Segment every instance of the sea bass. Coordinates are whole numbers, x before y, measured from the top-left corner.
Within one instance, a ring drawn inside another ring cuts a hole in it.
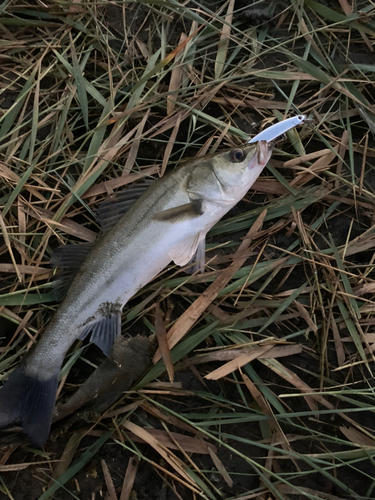
[[[167,175],[153,183],[123,215],[119,215],[129,204],[123,201],[122,210],[108,208],[104,213],[104,225],[107,232],[98,239],[93,246],[77,245],[57,258],[59,267],[79,267],[66,295],[36,346],[28,353],[0,391],[0,427],[16,422],[21,425],[23,431],[36,446],[44,445],[49,433],[60,371],[65,354],[75,340],[82,339],[91,334],[90,340],[95,343],[108,355],[115,339],[120,334],[122,308],[135,293],[150,281],[172,261],[179,266],[186,266],[196,255],[200,266],[204,261],[205,237],[210,228],[241,200],[260,174],[272,154],[273,145],[265,140],[255,144],[187,162]]]
[[[73,395],[64,403],[57,404],[53,414],[53,423],[75,413],[73,418],[76,419],[78,411],[82,416],[90,414],[96,414],[103,413],[118,400],[122,393],[128,390],[132,385],[146,370],[151,363],[152,354],[155,352],[155,347],[152,341],[148,337],[139,335],[126,340],[121,334],[115,340],[113,348],[110,354],[85,381]]]

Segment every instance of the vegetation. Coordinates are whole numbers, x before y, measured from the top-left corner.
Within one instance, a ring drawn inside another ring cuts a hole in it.
[[[375,483],[374,305],[375,276],[373,250],[375,246],[374,133],[375,8],[371,2],[326,2],[289,0],[274,2],[145,0],[103,2],[97,0],[33,1],[6,0],[0,4],[0,221],[1,323],[0,376],[3,381],[35,343],[56,307],[49,261],[54,249],[62,244],[94,241],[100,228],[95,208],[123,187],[141,179],[161,176],[189,156],[204,155],[245,142],[251,134],[287,116],[304,113],[315,122],[289,133],[286,141],[277,145],[273,159],[243,201],[208,234],[205,274],[188,275],[172,265],[127,304],[123,316],[123,333],[168,336],[174,366],[167,371],[157,352],[152,369],[107,413],[76,421],[74,425],[56,424],[44,451],[36,450],[3,430],[0,451],[0,497],[12,499],[174,498],[239,499],[373,499]],[[101,358],[94,348],[78,342],[71,348],[62,371],[58,397],[67,399]]]

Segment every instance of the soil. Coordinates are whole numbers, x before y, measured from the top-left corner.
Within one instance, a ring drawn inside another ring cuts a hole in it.
[[[216,490],[216,498],[237,498],[262,486],[258,469],[267,465],[267,451],[259,445],[265,438],[262,427],[247,421],[217,426],[215,431],[229,447],[220,447],[215,452],[230,473],[234,484],[230,488],[208,454],[196,454],[190,455],[198,470],[204,471]],[[88,429],[87,421],[79,420],[56,424],[52,430],[50,439],[40,455],[17,433],[2,430],[0,456],[7,456],[6,465],[26,464],[25,468],[3,473],[8,494],[0,491],[0,499],[37,500],[50,483],[51,472],[45,453],[52,461],[60,458],[70,437],[75,433]],[[248,392],[242,394],[234,390],[236,380],[231,375],[219,381],[203,381],[194,368],[178,368],[184,364],[176,364],[176,381],[182,385],[171,395],[152,396],[156,402],[180,415],[197,414],[207,416],[211,407],[208,401],[214,398],[217,403],[212,418],[220,414],[230,417],[231,409],[219,404],[219,398],[226,396],[249,413],[260,409]],[[127,466],[134,456],[130,443],[121,444],[109,438],[94,456],[62,487],[52,496],[56,500],[97,500],[101,498],[112,499],[109,495],[103,467],[107,466],[119,499]],[[192,492],[163,472],[169,466],[148,444],[136,443],[144,459],[139,462],[131,495],[132,500],[174,500],[195,498]],[[354,469],[333,461],[335,477],[348,489],[337,487],[329,477],[316,473],[306,474],[300,486],[322,493],[319,498],[352,498],[349,488],[357,493],[358,498],[367,498],[374,481],[373,463],[370,459],[358,463],[356,474]],[[313,242],[321,250],[327,249],[329,233],[337,246],[345,244],[349,228],[353,238],[363,233],[370,223],[370,216],[363,207],[356,213],[350,208],[334,214]],[[320,366],[319,350],[323,340],[311,333],[303,340],[305,348],[301,353],[283,359],[283,364],[292,370],[314,389],[319,387],[320,379],[330,368]],[[322,443],[318,438],[319,432],[331,432],[340,437],[340,427],[344,423],[337,417],[322,414],[308,425],[317,434],[314,440],[306,431],[306,438],[293,443],[293,450],[305,454],[323,453]],[[122,35],[125,29],[138,34],[139,39],[147,43],[149,32],[143,20],[151,13],[145,5],[139,4],[131,21],[125,26],[118,5],[108,5],[107,22],[113,32]],[[286,394],[285,400],[291,411],[308,411],[308,405],[303,398],[287,397],[295,393],[295,389],[258,360],[250,365],[262,382],[276,392]],[[297,268],[288,275],[286,271],[278,276],[278,293],[299,287],[305,279]],[[132,421],[143,427],[151,426],[162,430],[160,419],[153,416],[141,406],[132,413]],[[65,386],[73,389],[86,379],[91,370],[85,362],[78,362],[70,374]],[[259,194],[249,194],[246,202],[240,203],[228,217],[269,203],[269,197]],[[298,468],[306,467],[305,461],[280,460],[276,464],[288,480]],[[81,439],[73,464],[77,464],[91,446],[97,443],[98,435],[87,435]],[[370,433],[375,433],[375,421],[369,412],[352,412],[349,417],[365,426]],[[303,426],[299,427],[297,419],[292,423],[286,417],[282,424],[283,432],[291,438],[304,433]],[[249,23],[266,22],[270,19],[266,8],[250,10],[245,14]],[[283,250],[288,248],[293,239],[286,228],[275,235],[273,244]],[[147,145],[147,140],[143,145],[141,163],[148,164],[150,159],[162,155],[162,149],[155,151],[155,143]],[[14,333],[14,325],[1,317],[0,324],[4,347]],[[352,257],[352,265],[365,265],[371,261],[371,252],[363,252]],[[1,96],[1,108],[6,109],[12,105],[18,93],[9,91]],[[186,301],[176,295],[172,317],[178,317],[186,308]],[[92,363],[98,364],[103,358],[94,346],[85,353]],[[336,352],[333,343],[328,343],[327,363],[337,366]],[[289,321],[290,330],[296,331],[307,327],[302,318],[294,318]],[[339,385],[347,383],[346,373],[329,371],[330,377]],[[147,332],[143,321],[138,321],[131,324],[131,335]],[[317,207],[313,205],[303,212],[303,218],[308,222],[316,218]],[[219,362],[199,366],[199,374],[205,374],[220,366]],[[363,379],[363,369],[358,365],[351,374],[351,380]],[[366,175],[365,182],[369,189],[374,188],[375,178],[372,170]],[[269,329],[275,337],[283,338],[285,333],[275,324]],[[205,110],[213,116],[222,111],[213,104]],[[330,441],[329,451],[346,451],[345,445],[334,446]],[[134,393],[123,403],[127,405],[140,400]],[[351,54],[352,60],[362,61],[361,49],[357,46],[358,54]],[[182,142],[187,131],[182,125],[177,140]],[[274,293],[276,284],[272,283],[265,288],[264,293]],[[119,35],[109,43],[118,49],[121,39]],[[189,31],[189,25],[176,27],[176,33]],[[210,237],[207,244],[223,242],[217,237]],[[171,424],[168,430],[182,433],[181,429]],[[280,61],[262,61],[263,65],[272,66]],[[304,499],[305,495],[289,494],[289,498]],[[253,457],[256,467],[241,457]],[[352,386],[359,390],[366,387],[364,382]],[[221,305],[224,311],[231,311],[231,306],[225,303]],[[191,147],[186,154],[193,156],[198,151]],[[167,375],[159,377],[160,382],[168,382]],[[264,283],[260,279],[254,286],[255,290]],[[346,343],[345,348],[354,352],[352,344]],[[196,285],[197,290],[205,291],[205,285]],[[237,240],[246,233],[240,232],[234,236]],[[373,380],[366,377],[368,383],[373,389]],[[23,442],[24,446],[13,445],[14,441]],[[254,263],[255,255],[249,258],[248,263]],[[197,348],[207,347],[209,340]],[[261,493],[256,498],[267,500]],[[237,450],[237,454],[231,452],[229,446]],[[360,169],[360,158],[355,160]],[[299,485],[298,478],[292,484]],[[94,429],[102,430],[100,424]],[[123,334],[129,334],[128,327]],[[144,297],[136,298],[137,303]]]

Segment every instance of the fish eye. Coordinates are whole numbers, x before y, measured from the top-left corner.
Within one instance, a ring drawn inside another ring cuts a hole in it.
[[[245,157],[245,154],[243,150],[241,149],[234,149],[230,151],[230,156],[229,154],[230,160],[230,161],[234,163],[238,163],[243,161]]]

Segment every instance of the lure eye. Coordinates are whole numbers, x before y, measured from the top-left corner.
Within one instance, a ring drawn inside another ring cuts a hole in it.
[[[245,152],[241,149],[234,149],[230,151],[229,157],[231,162],[235,163],[239,163],[243,161],[245,157]]]

